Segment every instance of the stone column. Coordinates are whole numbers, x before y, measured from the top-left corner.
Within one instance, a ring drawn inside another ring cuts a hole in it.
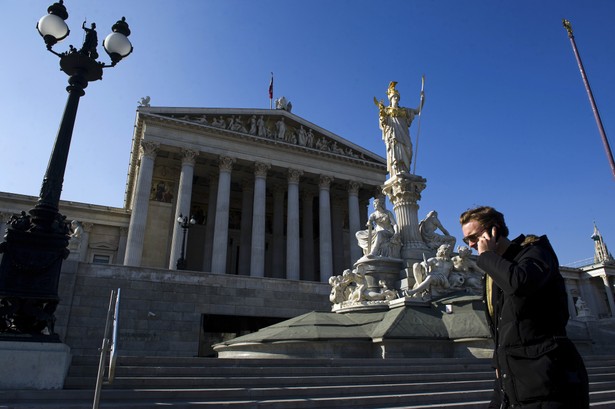
[[[612,290],[609,282],[609,278],[607,274],[601,276],[604,284],[608,302],[611,314],[611,317],[615,317],[615,303]]]
[[[116,259],[116,264],[123,264],[125,259],[127,239],[128,229],[127,227],[120,227],[119,230],[119,238],[117,254]]]
[[[230,208],[231,173],[234,160],[233,158],[221,156],[219,162],[219,172],[218,192],[216,206],[213,247],[212,252],[212,273],[226,274],[228,243],[228,228]]]
[[[5,233],[6,233],[7,225],[11,218],[12,214],[4,212],[0,212],[0,237],[4,237]]]
[[[253,206],[252,229],[250,268],[250,275],[256,277],[264,277],[265,263],[265,247],[266,243],[265,236],[266,206],[266,178],[270,165],[257,162],[255,166],[254,197]]]
[[[275,186],[273,189],[273,220],[272,255],[272,270],[270,276],[274,278],[285,278],[285,252],[284,229],[284,189],[280,186]]]
[[[366,223],[367,223],[369,215],[369,207],[370,201],[369,199],[367,200],[361,200],[359,204],[360,227],[361,230]]]
[[[320,235],[319,239],[320,251],[320,281],[326,284],[333,273],[332,246],[331,225],[330,190],[330,188],[333,178],[325,175],[321,175],[319,183],[319,227]]]
[[[332,211],[331,224],[332,250],[333,258],[333,272],[340,275],[342,271],[349,266],[345,256],[345,250],[343,230],[344,224],[344,206],[340,197],[334,197],[331,201],[331,213]]]
[[[173,270],[177,268],[177,262],[181,255],[181,250],[183,238],[183,230],[177,220],[180,215],[191,217],[191,205],[192,186],[195,162],[198,155],[198,151],[186,149],[182,149],[182,161],[181,170],[176,208],[176,212],[174,220],[174,225],[169,263],[169,269]]]
[[[418,202],[421,198],[420,194],[426,186],[426,180],[418,175],[409,175],[394,176],[385,182],[382,191],[386,194],[393,205],[397,223],[399,227],[402,243],[401,257],[408,263],[408,260],[421,261],[423,258],[423,253],[431,251],[422,240],[418,227]]]
[[[300,230],[299,207],[299,184],[300,178],[303,173],[301,170],[289,169],[288,174],[287,222],[286,247],[286,278],[292,280],[300,280],[300,268],[301,264],[300,251]]]
[[[304,191],[302,197],[303,208],[302,213],[303,238],[302,243],[302,279],[311,281],[315,280],[315,269],[314,262],[315,258],[314,251],[313,216],[313,203],[314,193],[309,191]]]
[[[82,223],[83,231],[79,251],[80,253],[79,257],[79,261],[84,262],[88,262],[87,257],[89,245],[89,241],[90,235],[95,224],[87,222]]]
[[[207,216],[205,230],[205,240],[203,250],[203,266],[202,270],[206,272],[210,272],[212,263],[212,254],[214,237],[214,233],[216,214],[216,205],[218,190],[218,175],[212,175],[209,182],[208,203]]]
[[[358,259],[362,257],[362,250],[358,245],[355,235],[357,231],[361,230],[361,224],[358,195],[361,184],[357,182],[351,181],[348,185],[348,203],[349,225],[349,234],[350,256],[350,265],[353,265]]]
[[[140,266],[141,262],[145,231],[148,211],[150,191],[152,182],[155,156],[159,148],[159,144],[147,141],[141,141],[141,152],[140,165],[137,180],[134,198],[132,204],[132,212],[129,227],[124,264],[128,266]]]
[[[2,241],[5,234],[6,234],[6,230],[8,226],[8,222],[9,222],[12,215],[11,213],[0,212],[0,241]],[[0,261],[2,260],[3,254],[4,253],[0,253]]]
[[[253,212],[254,192],[254,183],[248,179],[244,179],[242,182],[242,200],[241,223],[241,230],[239,254],[239,275],[250,275],[250,264],[246,261],[251,259],[251,245],[252,225],[253,221],[252,216]]]

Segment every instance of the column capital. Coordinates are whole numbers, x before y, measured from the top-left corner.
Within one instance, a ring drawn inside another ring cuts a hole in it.
[[[324,175],[320,175],[319,181],[319,185],[320,189],[329,189],[332,182],[334,178],[332,176]]]
[[[195,162],[196,162],[196,158],[199,154],[199,151],[193,149],[183,148],[181,149],[182,159],[182,165],[185,165],[183,164],[194,166]]]
[[[419,176],[410,175],[410,177],[404,178],[394,178],[386,182],[382,189],[382,193],[387,195],[392,203],[395,205],[398,203],[411,203],[415,205],[421,198],[421,192],[426,188],[426,179]]]
[[[303,171],[295,169],[289,168],[288,171],[288,181],[289,183],[298,184],[300,180],[300,178],[303,174]]]
[[[255,162],[254,165],[255,176],[257,177],[261,177],[263,178],[267,176],[267,173],[271,166],[270,164],[259,162]]]
[[[349,181],[348,184],[348,193],[354,195],[358,195],[359,191],[359,189],[362,187],[362,183],[354,181]]]
[[[142,140],[140,146],[141,151],[141,155],[146,157],[155,158],[156,155],[158,150],[159,150],[160,144],[155,142],[147,141]]]
[[[235,162],[235,159],[231,157],[225,156],[220,156],[219,159],[219,167],[220,171],[224,171],[231,172],[233,167],[233,163]]]

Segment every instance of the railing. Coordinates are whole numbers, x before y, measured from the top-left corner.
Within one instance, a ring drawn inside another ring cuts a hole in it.
[[[595,262],[593,257],[589,258],[588,258],[573,262],[567,263],[562,266],[566,267],[575,268],[583,267],[591,265]]]
[[[120,287],[116,290],[112,290],[110,298],[102,344],[97,378],[94,397],[93,409],[99,409],[100,396],[105,370],[105,363],[107,352],[109,354],[108,382],[112,383],[114,378],[117,353],[117,338],[119,313]],[[112,334],[110,340],[109,335],[110,326],[112,329]]]

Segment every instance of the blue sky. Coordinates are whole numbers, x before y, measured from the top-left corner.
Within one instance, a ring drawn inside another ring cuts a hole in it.
[[[293,103],[293,113],[384,156],[374,97],[385,100],[388,81],[397,80],[403,106],[417,107],[422,75],[426,75],[426,102],[422,117],[416,171],[429,181],[419,205],[419,218],[436,209],[445,227],[460,239],[458,215],[467,208],[486,203],[505,213],[512,235],[523,233],[548,234],[563,265],[593,256],[592,229],[595,220],[607,243],[615,249],[615,183],[562,19],[570,20],[605,128],[613,146],[615,127],[615,0],[484,0],[362,1],[186,0],[174,2],[158,0],[65,0],[72,34],[54,49],[64,52],[71,43],[79,48],[83,40],[82,21],[96,22],[100,40],[109,33],[111,25],[124,15],[130,25],[135,52],[115,68],[105,70],[103,81],[90,83],[80,103],[61,199],[122,208],[137,101],[148,94],[154,106],[269,108],[268,88],[271,71],[275,76],[275,97],[285,96]],[[5,22],[0,29],[0,48],[4,55],[0,70],[0,191],[37,196],[66,101],[66,75],[59,70],[57,57],[47,52],[35,26],[52,1],[4,0]],[[416,137],[416,121],[410,131]],[[101,60],[108,58],[100,47]]]

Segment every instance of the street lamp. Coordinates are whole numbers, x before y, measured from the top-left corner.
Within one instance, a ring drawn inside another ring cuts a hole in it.
[[[193,225],[197,224],[194,216],[191,216],[189,220],[187,216],[183,216],[180,212],[179,218],[178,216],[177,221],[178,223],[183,230],[183,235],[181,253],[176,265],[177,270],[183,270],[186,268],[185,255],[185,246],[187,230]]]
[[[58,286],[62,260],[68,257],[69,228],[64,216],[59,213],[59,202],[79,100],[89,82],[102,79],[103,68],[113,67],[133,50],[128,38],[130,31],[124,17],[112,26],[112,33],[103,40],[103,45],[112,60],[110,65],[98,61],[96,24],[92,23],[90,28],[85,28],[85,22],[81,25],[87,34],[81,50],[70,45],[68,51],[59,53],[53,50],[53,46],[67,37],[70,31],[65,22],[69,15],[61,0],[48,7],[48,13],[38,21],[37,28],[49,51],[60,58],[60,69],[69,76],[67,90],[69,95],[36,205],[27,213],[22,210],[21,215],[12,217],[8,224],[4,242],[0,243],[0,251],[3,255],[0,265],[0,334],[26,334],[40,336],[47,327],[48,335],[57,338],[54,332],[55,310],[59,301]]]

